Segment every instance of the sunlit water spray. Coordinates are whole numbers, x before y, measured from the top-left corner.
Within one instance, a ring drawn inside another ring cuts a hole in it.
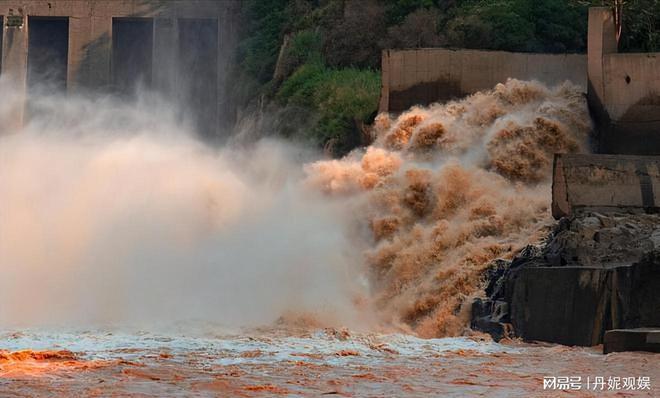
[[[109,99],[96,99],[44,97],[37,100],[41,114],[33,117],[22,130],[0,138],[0,302],[0,323],[4,326],[37,326],[54,324],[63,326],[132,325],[144,327],[177,321],[201,320],[233,327],[271,323],[285,313],[311,313],[322,322],[337,322],[357,327],[361,326],[353,303],[364,291],[364,283],[360,283],[360,254],[348,240],[345,231],[351,217],[345,200],[329,199],[300,184],[303,163],[312,153],[292,145],[264,141],[240,151],[233,148],[211,149],[195,139],[185,125],[173,120],[171,108],[147,96],[135,103],[122,103]]]
[[[391,396],[528,396],[537,394],[546,375],[613,376],[645,375],[656,381],[659,367],[644,353],[619,353],[615,362],[591,349],[491,342],[481,334],[429,340],[421,338],[454,336],[466,333],[470,297],[481,293],[483,271],[498,257],[512,257],[521,246],[539,239],[549,222],[551,154],[586,150],[590,125],[584,96],[570,84],[550,89],[539,84],[513,80],[460,101],[409,110],[398,117],[378,116],[374,130],[374,143],[338,160],[322,160],[318,153],[287,143],[264,139],[248,147],[213,148],[198,141],[173,107],[149,95],[127,103],[110,98],[32,97],[30,121],[21,128],[10,127],[22,100],[5,81],[0,81],[0,194],[0,349],[0,395],[123,396],[363,396],[377,394]]]
[[[33,99],[40,111],[20,131],[0,137],[0,283],[0,322],[5,326],[81,325],[130,325],[153,327],[173,322],[198,320],[229,326],[252,326],[293,319],[315,326],[334,325],[366,330],[403,330],[427,337],[462,334],[467,322],[462,305],[480,289],[482,271],[497,257],[511,257],[516,250],[530,241],[548,220],[551,153],[585,150],[589,124],[584,97],[570,84],[550,89],[539,84],[513,81],[457,102],[410,110],[394,120],[383,114],[376,119],[374,145],[339,160],[320,160],[314,152],[278,141],[261,141],[248,148],[226,147],[214,150],[194,138],[185,124],[173,119],[173,108],[149,96],[127,104],[108,98],[97,99],[49,97]],[[9,118],[8,104],[0,112]]]

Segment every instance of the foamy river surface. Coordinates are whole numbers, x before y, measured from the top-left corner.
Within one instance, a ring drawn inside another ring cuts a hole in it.
[[[500,344],[481,338],[422,339],[400,334],[361,334],[332,329],[309,331],[253,330],[235,334],[224,332],[185,334],[157,334],[145,332],[126,332],[80,331],[75,332],[7,331],[0,333],[0,396],[30,397],[34,396],[143,397],[186,396],[213,397],[322,396],[369,397],[486,396],[490,397],[535,396],[660,396],[660,354],[640,353],[616,353],[602,356],[600,348],[573,348],[551,345],[534,345],[511,341]],[[608,389],[607,379],[613,377],[649,377],[652,389]],[[543,389],[544,377],[565,377],[581,377],[581,389]],[[605,379],[603,390],[586,388],[587,377],[592,381],[597,376]]]

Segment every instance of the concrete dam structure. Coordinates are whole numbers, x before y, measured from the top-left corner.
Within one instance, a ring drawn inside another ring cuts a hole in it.
[[[613,14],[606,8],[591,8],[589,14],[588,53],[588,65],[589,85],[588,96],[592,114],[597,126],[598,134],[598,151],[603,153],[622,154],[655,155],[660,154],[660,53],[618,53],[617,48],[616,29]]]
[[[487,331],[498,339],[511,331],[527,340],[541,340],[564,344],[589,346],[605,343],[605,352],[629,349],[655,351],[660,350],[654,328],[660,327],[660,269],[658,200],[660,160],[656,157],[638,155],[660,154],[660,54],[618,54],[614,16],[609,8],[592,8],[589,13],[588,54],[528,54],[486,51],[441,49],[387,50],[382,53],[383,72],[380,111],[397,113],[417,104],[422,105],[450,100],[490,88],[511,78],[533,80],[552,85],[568,80],[582,88],[587,95],[591,116],[595,123],[594,146],[599,155],[556,155],[553,168],[552,213],[559,222],[542,247],[525,249],[510,264],[496,263],[490,273],[486,299],[476,299],[472,309],[472,327]]]
[[[0,37],[0,72],[12,79],[18,91],[27,94],[36,90],[77,93],[91,90],[129,96],[139,88],[159,91],[172,100],[187,105],[188,111],[198,130],[208,137],[216,135],[228,109],[227,100],[224,92],[226,71],[232,59],[236,41],[236,17],[240,4],[234,1],[152,1],[130,0],[106,1],[87,0],[81,1],[33,1],[8,0],[0,2],[0,18],[3,28]],[[13,111],[16,126],[23,123],[25,106],[20,106]],[[8,132],[13,126],[4,126]]]
[[[589,13],[588,54],[542,54],[434,48],[420,49],[385,50],[382,55],[382,85],[379,112],[399,113],[414,105],[422,105],[454,99],[490,88],[511,78],[526,80],[534,79],[549,85],[555,85],[567,80],[579,86],[587,93],[592,116],[597,126],[597,150],[602,153],[647,155],[660,154],[660,53],[618,53],[614,17],[608,8],[591,8]]]
[[[498,83],[503,83],[509,78],[524,80],[535,79],[549,85],[555,85],[568,80],[586,90],[587,84],[587,57],[582,54],[549,54],[515,53],[500,51],[489,51],[435,48],[403,50],[385,50],[382,54],[382,82],[379,112],[401,112],[415,105],[427,105],[431,103],[464,97],[478,91],[490,89]]]
[[[518,335],[529,340],[543,340],[573,345],[595,345],[607,340],[608,330],[660,326],[657,309],[660,305],[660,259],[660,218],[657,214],[660,191],[660,160],[636,155],[660,154],[660,54],[618,54],[613,16],[607,8],[594,8],[589,13],[589,54],[536,54],[444,49],[388,50],[382,53],[382,85],[380,111],[398,113],[414,105],[450,100],[492,87],[511,78],[524,80],[535,79],[552,86],[568,80],[586,92],[597,132],[595,142],[600,155],[561,155],[554,158],[552,212],[560,221],[543,250],[524,252],[494,276],[486,298],[474,304],[472,326],[502,336],[511,324]],[[230,107],[224,84],[237,41],[235,17],[241,3],[234,1],[152,1],[130,0],[106,1],[35,1],[7,0],[0,3],[0,74],[11,81],[21,100],[11,112],[11,123],[0,125],[0,135],[18,129],[36,112],[30,101],[31,94],[99,92],[128,97],[153,90],[178,103],[203,137],[217,138]],[[444,130],[427,130],[431,137],[444,134]]]
[[[604,351],[635,350],[660,351],[656,328],[660,327],[660,264],[658,260],[658,199],[660,159],[656,156],[660,151],[660,54],[617,54],[616,28],[612,11],[606,8],[591,8],[589,13],[588,52],[588,98],[591,114],[595,124],[595,144],[599,155],[555,155],[552,194],[552,214],[560,222],[541,252],[518,260],[518,265],[506,278],[509,319],[520,335],[527,339],[551,341],[574,345],[593,345],[604,343]],[[543,297],[556,297],[550,301]]]

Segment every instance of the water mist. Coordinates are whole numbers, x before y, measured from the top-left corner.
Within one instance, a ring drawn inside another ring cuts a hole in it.
[[[276,141],[261,141],[248,149],[210,148],[195,138],[187,124],[174,119],[172,106],[146,93],[134,101],[120,101],[107,97],[88,98],[47,95],[30,99],[38,110],[20,130],[0,137],[0,292],[0,324],[26,326],[57,325],[69,326],[128,325],[149,326],[176,321],[201,320],[234,327],[270,323],[285,313],[310,313],[320,319],[360,327],[353,302],[365,292],[359,277],[361,257],[358,248],[350,244],[346,230],[352,215],[346,199],[327,198],[299,183],[303,176],[301,163],[315,155],[310,151]],[[15,99],[6,80],[1,89],[6,98]],[[16,104],[6,103],[3,109],[11,109]]]
[[[566,84],[550,89],[538,83],[511,80],[488,91],[475,94],[463,100],[412,109],[395,118],[380,114],[374,124],[374,143],[337,160],[321,160],[313,151],[274,140],[262,140],[250,146],[213,148],[194,138],[189,124],[176,118],[173,106],[152,95],[139,95],[135,101],[121,101],[108,97],[84,98],[46,95],[31,99],[39,111],[21,130],[0,137],[0,301],[0,322],[7,325],[141,325],[148,327],[170,322],[198,320],[233,327],[269,324],[281,317],[315,326],[332,325],[371,330],[395,329],[428,337],[462,334],[467,324],[466,302],[480,291],[482,274],[496,258],[510,258],[523,246],[538,238],[549,224],[549,182],[552,153],[586,151],[590,124],[585,100],[577,87]],[[0,114],[6,117],[13,104],[4,104]]]

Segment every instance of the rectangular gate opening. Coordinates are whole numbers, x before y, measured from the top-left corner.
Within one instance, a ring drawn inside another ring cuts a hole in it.
[[[179,92],[183,94],[180,102],[187,107],[187,113],[193,120],[199,133],[208,138],[216,136],[218,103],[217,98],[218,68],[218,23],[216,19],[191,19],[185,18],[178,20],[179,41],[178,64],[178,80]]]
[[[137,87],[150,87],[152,79],[153,37],[153,18],[113,18],[112,29],[113,55],[112,59],[113,83],[117,92],[121,94],[129,94],[134,93]]]
[[[69,34],[69,22],[67,17],[37,17],[29,16],[28,21],[28,43],[27,82],[29,93],[44,90],[51,92],[62,92],[66,89],[67,81],[68,48]]]
[[[0,28],[1,26],[0,35],[0,75],[2,72],[2,65],[3,49],[3,45],[4,29],[5,31],[4,24],[4,17],[0,15]]]

